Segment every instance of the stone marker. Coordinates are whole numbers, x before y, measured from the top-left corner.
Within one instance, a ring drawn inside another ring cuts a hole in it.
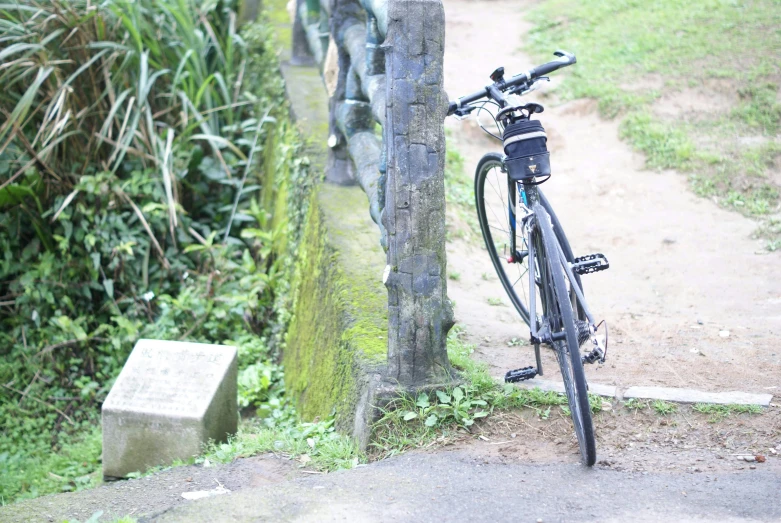
[[[146,470],[151,467],[168,464],[177,459],[187,459],[201,452],[203,444],[210,440],[225,441],[228,435],[236,432],[238,420],[237,403],[237,352],[234,347],[194,343],[150,340],[138,341],[102,407],[103,445],[103,477],[126,477],[129,473]]]

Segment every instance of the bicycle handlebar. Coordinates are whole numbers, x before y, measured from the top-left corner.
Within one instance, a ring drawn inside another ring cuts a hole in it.
[[[455,101],[450,101],[447,116],[453,115],[458,110],[464,106],[470,104],[483,98],[487,97],[498,102],[505,99],[501,93],[518,86],[532,82],[537,79],[559,69],[577,63],[576,56],[572,53],[561,50],[556,50],[553,55],[560,57],[558,59],[538,66],[515,76],[506,81],[501,79],[472,94],[462,97]]]

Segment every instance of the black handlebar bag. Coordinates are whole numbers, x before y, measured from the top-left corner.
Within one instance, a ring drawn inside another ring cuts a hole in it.
[[[547,136],[541,123],[536,120],[521,120],[506,127],[503,136],[504,151],[506,156],[505,163],[510,178],[515,181],[527,181],[535,177],[545,177],[545,181],[551,174],[549,153],[547,149]]]

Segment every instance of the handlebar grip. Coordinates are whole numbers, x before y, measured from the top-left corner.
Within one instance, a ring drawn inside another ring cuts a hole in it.
[[[572,53],[562,50],[558,50],[553,53],[560,58],[558,59],[541,65],[530,71],[532,78],[535,78],[546,75],[556,70],[573,64],[577,62],[576,56]]]

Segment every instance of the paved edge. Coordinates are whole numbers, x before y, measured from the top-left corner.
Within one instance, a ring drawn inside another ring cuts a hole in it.
[[[554,381],[546,380],[533,379],[516,383],[516,386],[529,389],[537,388],[544,391],[551,391],[559,393],[563,393],[565,392],[563,383]],[[599,384],[593,383],[589,383],[588,386],[591,393],[606,397],[616,397],[617,390],[617,386]]]
[[[757,394],[738,391],[718,392],[707,392],[690,389],[644,386],[630,386],[622,392],[616,386],[593,383],[589,383],[589,392],[600,396],[621,399],[645,399],[669,401],[679,403],[698,403],[717,404],[758,405],[764,407],[769,407],[773,398],[773,394]],[[515,385],[524,388],[539,388],[540,390],[564,393],[563,383],[547,380],[532,379],[527,381],[519,382]],[[503,377],[494,377],[501,381]]]
[[[684,403],[736,404],[741,405],[757,405],[768,407],[773,397],[771,394],[756,394],[734,391],[713,393],[687,389],[656,387],[645,387],[635,386],[627,389],[624,393],[624,398],[654,399]]]

